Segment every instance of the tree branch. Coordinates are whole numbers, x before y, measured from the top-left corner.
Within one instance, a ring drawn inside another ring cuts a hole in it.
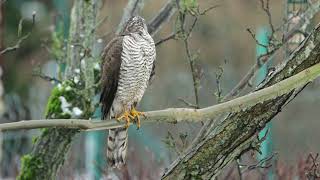
[[[149,33],[153,36],[155,34],[161,29],[163,24],[164,24],[168,21],[169,21],[172,16],[176,11],[177,9],[175,4],[176,0],[168,0],[166,4],[161,8],[157,15],[156,14],[148,24],[148,29]],[[178,0],[179,3],[180,0]]]
[[[14,51],[20,48],[21,44],[29,37],[31,33],[29,33],[19,39],[15,45],[11,46],[6,48],[1,51],[0,50],[0,55],[2,55],[9,52]]]
[[[131,17],[139,14],[139,13],[142,9],[144,5],[144,0],[129,0],[126,7],[125,6],[124,12],[122,16],[121,20],[116,31],[116,34],[119,34],[123,29],[125,24],[129,19]]]
[[[320,63],[315,65],[304,70],[293,76],[271,86],[238,98],[219,104],[205,108],[199,109],[177,108],[171,108],[163,110],[145,112],[145,117],[141,117],[141,122],[145,123],[156,122],[161,122],[176,123],[182,121],[198,122],[201,121],[209,120],[219,115],[227,112],[232,113],[240,111],[269,100],[274,99],[288,93],[297,88],[301,87],[310,82],[320,75]],[[22,121],[11,123],[0,124],[0,131],[8,130],[29,129],[51,127],[76,128],[82,130],[94,130],[111,129],[121,127],[125,125],[125,122],[120,123],[116,120],[99,122],[94,122],[89,120],[69,119],[52,119],[48,120],[36,120]]]
[[[174,32],[172,33],[168,36],[162,39],[161,39],[155,43],[155,46],[157,46],[169,40],[174,39],[175,39],[176,35],[176,33]]]
[[[27,33],[27,34],[23,36],[17,41],[15,45],[8,47],[0,51],[0,55],[2,55],[6,53],[14,51],[20,48],[21,44],[31,35],[32,31],[33,28],[35,24],[36,12],[33,12],[32,17],[32,24],[31,31]],[[24,19],[20,20],[20,22],[19,26],[23,27],[22,26],[23,20]],[[5,2],[6,1],[4,1],[0,3],[1,4]]]

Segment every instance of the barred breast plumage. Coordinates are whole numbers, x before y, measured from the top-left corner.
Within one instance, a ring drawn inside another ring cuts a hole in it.
[[[122,56],[121,54],[122,61],[120,69],[118,88],[116,95],[116,99],[127,105],[128,109],[132,104],[140,101],[147,87],[151,73],[152,68],[155,57],[156,56],[155,47],[153,40],[149,34],[142,36],[135,34],[130,34],[132,35],[125,36],[122,43],[123,47]]]

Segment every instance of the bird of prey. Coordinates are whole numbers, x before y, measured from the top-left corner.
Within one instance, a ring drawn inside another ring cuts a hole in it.
[[[147,87],[154,74],[154,64],[156,56],[155,44],[151,36],[148,32],[147,26],[144,19],[139,16],[134,16],[127,21],[122,32],[110,41],[105,48],[102,55],[102,73],[101,77],[102,89],[102,93],[100,98],[100,102],[102,105],[102,110],[103,120],[115,118],[118,120],[125,120],[127,126],[110,130],[109,129],[107,154],[108,164],[112,167],[121,167],[121,165],[125,163],[127,150],[128,136],[127,129],[131,121],[132,122],[136,122],[138,129],[140,126],[140,120],[139,116],[144,114],[135,109],[138,103],[140,102]]]

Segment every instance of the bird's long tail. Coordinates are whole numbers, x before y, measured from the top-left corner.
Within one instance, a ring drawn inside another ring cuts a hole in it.
[[[127,128],[123,127],[121,128],[120,128],[109,130],[108,140],[107,147],[107,155],[108,165],[111,167],[115,167],[119,168],[121,165],[125,164],[126,160],[127,151],[128,137],[128,133]]]

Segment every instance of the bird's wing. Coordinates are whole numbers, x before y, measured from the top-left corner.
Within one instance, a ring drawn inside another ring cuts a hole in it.
[[[109,112],[116,94],[120,69],[121,61],[122,45],[123,37],[119,36],[110,41],[104,50],[102,56],[102,72],[101,81],[102,89],[102,93],[100,97],[100,101],[102,104],[102,113],[103,119],[107,119]]]

